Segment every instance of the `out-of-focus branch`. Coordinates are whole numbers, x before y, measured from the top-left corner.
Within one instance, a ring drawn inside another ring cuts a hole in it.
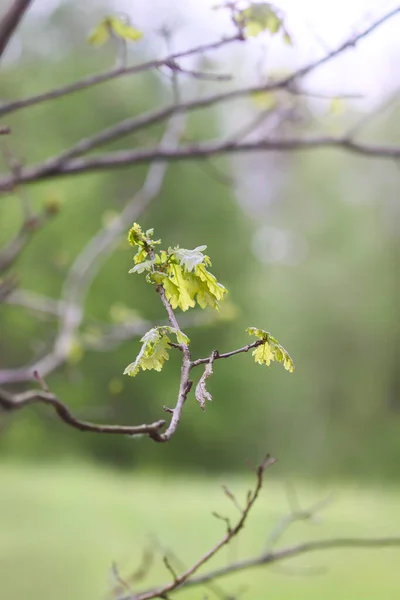
[[[225,545],[229,544],[244,526],[249,512],[257,499],[261,489],[264,470],[276,461],[267,457],[263,464],[257,468],[257,482],[254,491],[248,492],[244,509],[233,493],[223,485],[225,493],[232,501],[241,516],[234,527],[228,518],[216,513],[213,515],[227,524],[227,532],[224,538],[191,567],[184,569],[181,575],[176,574],[175,570],[172,571],[173,582],[143,592],[135,590],[134,596],[135,600],[150,600],[157,597],[164,598],[173,592],[178,592],[194,586],[214,586],[217,591],[216,582],[219,578],[231,575],[257,567],[263,567],[276,564],[286,559],[293,558],[311,552],[316,552],[324,550],[353,548],[368,549],[400,548],[400,536],[364,538],[336,538],[312,540],[274,550],[275,545],[291,525],[300,520],[311,520],[328,504],[329,497],[312,505],[303,511],[296,505],[290,514],[282,518],[272,530],[268,538],[267,549],[255,557],[239,561],[231,562],[225,566],[197,575],[197,571]],[[130,600],[131,596],[119,596],[119,600]],[[223,594],[227,599],[233,596]]]
[[[5,411],[10,412],[19,410],[29,405],[40,403],[52,406],[60,419],[68,425],[78,430],[96,433],[109,434],[129,435],[133,436],[136,435],[151,434],[160,430],[165,424],[164,419],[150,424],[144,424],[136,426],[108,425],[96,424],[89,422],[80,420],[73,416],[67,406],[60,401],[57,396],[46,390],[30,390],[17,394],[12,394],[0,388],[0,408]]]
[[[80,173],[98,169],[106,169],[156,160],[182,160],[232,152],[244,152],[254,150],[291,151],[302,149],[312,149],[325,146],[331,146],[369,156],[396,158],[400,155],[400,148],[362,144],[353,140],[350,136],[340,137],[323,137],[308,139],[280,140],[268,140],[250,145],[226,142],[205,143],[195,147],[187,146],[172,154],[160,156],[159,149],[120,152],[78,160],[73,159],[102,145],[149,126],[163,121],[178,113],[185,113],[197,109],[206,108],[226,101],[248,96],[255,93],[284,89],[292,93],[297,93],[295,83],[319,67],[351,48],[385,22],[400,12],[399,7],[387,13],[364,30],[348,39],[337,47],[320,58],[300,68],[290,75],[265,84],[234,89],[184,103],[174,103],[168,106],[134,118],[127,119],[97,134],[82,140],[56,157],[50,158],[40,164],[23,169],[18,178],[14,176],[0,178],[0,190],[8,190],[19,182],[29,182],[39,180],[43,178]],[[141,66],[149,68],[160,66],[156,60]],[[174,64],[174,57],[168,57],[162,64]],[[7,107],[0,108],[0,116],[4,112]],[[196,53],[199,49],[193,49],[192,54]],[[229,38],[230,41],[238,38]]]
[[[175,53],[162,59],[153,60],[126,68],[122,67],[103,73],[86,77],[72,84],[61,87],[47,92],[23,99],[0,105],[0,117],[24,108],[89,88],[120,77],[159,68],[164,66],[172,61],[214,50],[227,45],[241,40],[240,34],[235,35],[221,39],[217,41],[201,45],[188,50]]]
[[[126,205],[121,214],[108,225],[99,231],[88,243],[72,265],[63,287],[61,298],[63,310],[61,315],[58,334],[51,350],[48,354],[33,364],[18,368],[0,370],[0,384],[34,380],[34,370],[44,377],[65,362],[75,341],[75,337],[84,317],[84,303],[86,295],[91,283],[102,265],[115,247],[128,224],[136,219],[157,196],[161,188],[167,168],[167,163],[161,162],[150,166],[143,186]],[[172,119],[160,145],[170,147],[176,145],[182,132],[184,121],[180,118]]]
[[[14,0],[7,11],[2,17],[0,21],[0,59],[3,54],[8,44],[25,13],[32,1],[33,0]]]
[[[7,299],[6,303],[12,305],[20,306],[32,311],[46,314],[57,317],[61,315],[63,309],[63,305],[61,301],[27,290],[17,289]]]
[[[285,559],[296,557],[307,553],[333,549],[343,549],[350,548],[371,549],[400,548],[400,536],[393,537],[359,538],[334,538],[322,540],[312,540],[297,544],[278,550],[265,552],[256,557],[235,562],[191,579],[185,583],[185,588],[192,586],[196,586],[203,585],[218,578],[250,569],[255,567],[259,567],[274,564]]]
[[[236,524],[232,526],[228,526],[226,533],[218,543],[207,552],[189,568],[179,575],[174,573],[172,582],[163,585],[151,590],[144,592],[135,594],[135,600],[150,600],[153,598],[167,598],[169,593],[186,586],[196,572],[219,552],[222,548],[230,543],[232,539],[238,535],[245,525],[249,514],[255,503],[262,488],[264,471],[275,463],[275,459],[267,456],[261,465],[256,468],[256,483],[254,489],[248,492],[245,505]]]
[[[6,247],[0,250],[0,273],[3,273],[11,267],[19,257],[35,232],[44,225],[50,215],[46,210],[42,213],[37,215],[28,215],[24,221],[19,231]]]
[[[243,142],[222,141],[218,140],[191,145],[186,145],[176,149],[157,148],[121,151],[90,157],[70,160],[50,170],[42,165],[33,166],[22,170],[19,181],[26,183],[59,176],[67,176],[108,169],[116,169],[130,165],[145,164],[156,161],[177,161],[203,159],[214,156],[226,154],[254,152],[296,152],[327,148],[347,151],[356,155],[386,159],[400,159],[400,146],[394,145],[390,146],[359,142],[346,137],[320,136],[299,138],[263,139],[255,141]],[[11,177],[0,178],[0,189],[6,190],[13,186],[14,182]]]

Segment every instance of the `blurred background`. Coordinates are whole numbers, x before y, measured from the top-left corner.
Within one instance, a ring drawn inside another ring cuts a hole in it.
[[[191,395],[178,432],[168,444],[76,432],[56,419],[47,408],[33,407],[7,418],[0,414],[0,591],[3,598],[96,598],[115,595],[115,583],[106,581],[113,560],[127,573],[140,563],[143,547],[155,548],[154,536],[190,562],[218,539],[220,525],[210,517],[211,511],[229,512],[219,484],[230,482],[240,495],[251,482],[246,461],[256,462],[268,451],[280,459],[268,475],[265,493],[243,538],[218,560],[223,563],[261,550],[273,525],[290,509],[294,492],[301,505],[320,500],[331,490],[335,500],[318,527],[297,527],[288,540],[343,535],[393,535],[400,532],[400,393],[399,168],[393,161],[370,159],[330,149],[303,153],[267,153],[170,164],[162,190],[139,220],[145,228],[152,227],[165,244],[192,248],[206,243],[216,277],[229,289],[229,298],[220,315],[189,313],[182,319],[196,358],[209,355],[211,348],[227,351],[248,344],[247,326],[270,330],[292,354],[297,368],[292,376],[274,363],[269,369],[256,365],[248,354],[217,363],[210,386],[214,399],[203,414]],[[110,44],[98,49],[87,44],[87,35],[106,13],[125,10],[145,35],[130,51],[130,60],[139,61],[209,41],[231,32],[229,18],[206,2],[75,2],[35,2],[1,64],[0,97],[2,103],[38,93],[113,67],[116,53]],[[166,318],[158,298],[142,278],[128,275],[133,253],[124,237],[91,286],[85,306],[85,320],[69,361],[46,378],[50,387],[81,419],[126,424],[149,422],[163,417],[162,405],[174,406],[179,380],[179,356],[172,355],[161,373],[145,372],[132,379],[121,374],[138,353],[139,338],[95,348],[105,327],[155,324]],[[307,79],[305,89],[322,94],[259,96],[189,115],[186,137],[195,140],[237,133],[268,107],[274,108],[259,127],[284,137],[294,132],[338,134],[362,122],[362,139],[399,143],[400,135],[398,16],[359,45]],[[70,266],[94,234],[113,219],[144,182],[146,165],[38,183],[26,188],[34,208],[55,202],[61,209],[33,238],[14,268],[20,289],[57,300]],[[127,77],[6,116],[12,151],[27,164],[36,163],[121,120],[171,101],[171,77],[164,70]],[[361,1],[322,8],[309,0],[300,12],[294,2],[281,3],[293,41],[292,48],[269,36],[204,56],[202,68],[235,75],[234,85],[256,83],[325,53],[394,4]],[[225,584],[229,593],[256,598],[320,598],[395,598],[400,586],[396,550],[363,554],[361,550],[300,559],[286,573],[277,569],[234,578]],[[57,318],[11,302],[0,310],[0,369],[19,367],[44,354],[57,333]],[[12,195],[0,199],[0,245],[5,246],[21,224],[21,206]],[[227,89],[233,83],[200,81],[182,77],[181,92],[185,99]],[[114,150],[158,142],[163,127],[154,126],[110,145]],[[148,581],[168,579],[159,556]],[[202,592],[194,589],[181,596],[198,598]],[[171,31],[169,42],[161,33]]]

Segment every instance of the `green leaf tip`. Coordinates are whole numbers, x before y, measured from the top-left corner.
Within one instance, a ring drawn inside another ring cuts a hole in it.
[[[292,373],[295,368],[294,363],[290,355],[280,343],[267,331],[253,327],[246,328],[248,334],[257,337],[264,342],[255,348],[252,354],[255,360],[259,364],[265,364],[268,366],[274,361],[281,362],[286,370]]]
[[[175,335],[178,344],[188,345],[190,342],[189,338],[181,331],[169,326],[160,326],[151,328],[141,339],[142,347],[134,362],[130,363],[125,369],[123,374],[134,377],[139,373],[140,369],[145,370],[152,370],[161,371],[164,364],[169,358],[169,352],[171,340],[169,335]]]
[[[240,10],[235,11],[233,18],[238,27],[245,32],[246,37],[255,37],[262,33],[267,31],[272,35],[283,32],[283,39],[285,43],[291,45],[292,41],[290,35],[286,29],[281,11],[272,4],[265,2],[250,2],[247,7]]]
[[[91,33],[88,38],[89,43],[99,46],[107,42],[110,38],[115,37],[127,41],[139,41],[143,36],[142,32],[131,25],[127,19],[125,20],[118,16],[105,16],[98,24]]]

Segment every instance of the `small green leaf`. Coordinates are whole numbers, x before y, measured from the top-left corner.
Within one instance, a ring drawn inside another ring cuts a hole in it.
[[[145,370],[153,369],[157,371],[160,371],[165,361],[168,360],[168,347],[169,340],[167,336],[162,336],[157,328],[151,328],[141,339],[142,347],[135,361],[131,363],[125,368],[124,373],[134,378],[138,373],[140,369]]]
[[[266,364],[268,367],[274,359],[274,355],[269,344],[266,342],[255,349],[252,353],[256,362],[260,364]]]
[[[171,333],[175,335],[178,343],[187,345],[190,343],[190,339],[182,331],[170,326],[162,326],[158,328],[160,332],[164,334],[167,333]]]
[[[204,245],[191,250],[177,247],[173,249],[169,249],[169,253],[175,256],[179,263],[189,272],[193,271],[196,265],[202,264],[205,260],[205,256],[202,252],[208,247]]]
[[[128,233],[128,242],[133,246],[142,246],[145,244],[147,237],[138,223],[135,222],[131,228]]]
[[[108,41],[112,34],[124,40],[137,41],[143,37],[143,33],[122,20],[120,17],[112,16],[107,16],[100,21],[88,38],[89,43],[96,45],[101,45]]]
[[[117,17],[111,17],[110,20],[112,29],[115,34],[122,39],[126,40],[135,41],[139,41],[143,36],[143,32],[133,27],[128,23],[126,23],[121,19]]]
[[[142,346],[140,351],[134,362],[130,363],[124,370],[124,374],[135,377],[140,370],[152,370],[161,371],[162,367],[169,357],[168,352],[170,348],[170,338],[168,334],[174,334],[178,342],[188,345],[190,341],[188,337],[182,332],[172,327],[165,326],[151,328],[141,339]]]
[[[146,260],[148,261],[141,262],[137,264],[131,269],[130,268],[129,273],[137,273],[141,274],[145,271],[150,271],[154,265],[154,260]]]
[[[148,256],[148,253],[146,249],[141,248],[136,254],[133,258],[135,264],[138,264],[145,261],[147,256]]]
[[[166,292],[167,298],[170,302],[173,309],[178,307],[185,311],[195,306],[194,296],[189,293],[188,282],[186,278],[182,267],[177,264],[171,264],[168,268],[168,277],[163,282],[163,286]]]
[[[255,336],[263,341],[252,353],[256,362],[260,364],[266,364],[268,367],[272,361],[281,362],[286,370],[290,372],[294,372],[294,364],[292,359],[289,354],[271,334],[264,330],[253,327],[251,327],[246,330],[249,335]]]
[[[255,37],[264,32],[269,31],[273,35],[283,30],[285,43],[291,43],[291,39],[284,27],[284,22],[279,10],[275,8],[272,4],[264,2],[256,3],[249,4],[247,8],[237,11],[234,19],[238,26],[243,29],[247,37]]]
[[[96,45],[101,45],[105,43],[109,39],[111,34],[110,31],[110,26],[109,19],[105,18],[97,25],[88,38],[89,43]]]

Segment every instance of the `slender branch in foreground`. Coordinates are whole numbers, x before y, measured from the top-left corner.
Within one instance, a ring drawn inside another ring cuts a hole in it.
[[[267,456],[261,465],[256,468],[256,483],[254,489],[248,493],[245,506],[237,522],[233,527],[229,527],[222,539],[189,568],[179,575],[175,574],[172,582],[146,592],[140,593],[135,595],[135,600],[150,600],[158,597],[165,598],[171,592],[175,590],[180,589],[188,584],[194,574],[206,563],[212,558],[237,535],[243,528],[247,520],[248,516],[258,497],[263,483],[263,477],[265,470],[272,466],[276,461],[274,458]]]
[[[73,416],[67,406],[60,401],[56,395],[44,390],[30,390],[17,394],[11,394],[0,387],[0,408],[5,411],[9,412],[19,410],[29,405],[40,403],[44,404],[51,405],[61,420],[68,425],[78,430],[104,434],[135,435],[152,434],[164,427],[165,421],[161,420],[148,424],[144,424],[136,426],[107,425],[97,424],[80,420]]]
[[[15,31],[32,1],[33,0],[14,0],[9,8],[0,21],[0,59],[3,54]]]
[[[162,59],[152,60],[138,65],[134,65],[126,68],[122,67],[103,73],[86,77],[74,83],[40,94],[20,100],[17,100],[0,106],[0,116],[11,113],[24,108],[89,88],[120,77],[159,68],[169,63],[178,59],[214,50],[242,39],[239,33],[235,35],[221,39],[217,41],[201,45],[191,49],[175,53]]]

